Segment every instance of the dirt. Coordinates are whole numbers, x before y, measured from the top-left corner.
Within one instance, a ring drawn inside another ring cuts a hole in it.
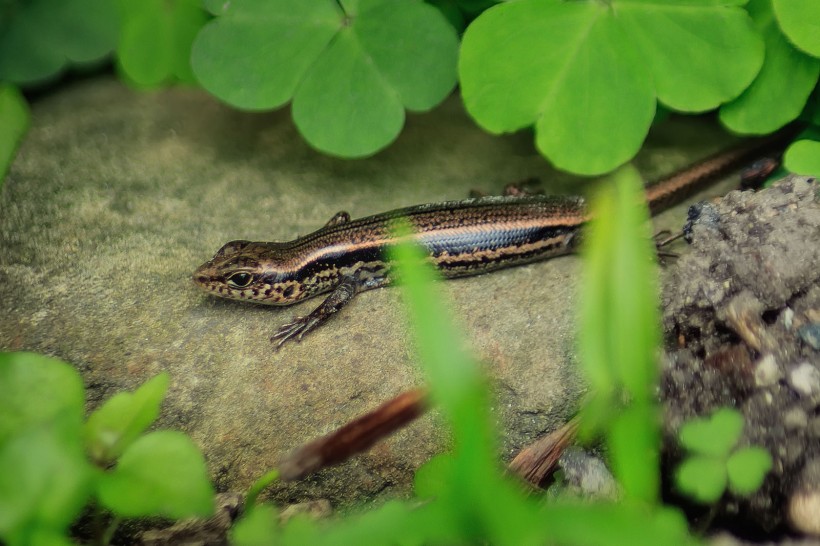
[[[684,420],[707,415],[721,406],[732,406],[742,411],[746,424],[739,445],[762,445],[772,454],[774,466],[759,490],[747,499],[726,494],[713,514],[725,524],[752,533],[786,529],[817,534],[817,515],[820,511],[820,481],[810,469],[820,464],[820,353],[814,337],[820,321],[820,209],[818,185],[807,178],[789,177],[763,192],[732,192],[717,203],[707,203],[692,226],[692,249],[667,270],[663,293],[664,323],[669,347],[662,376],[662,395],[665,407],[666,462],[671,466],[683,456],[674,438]]]

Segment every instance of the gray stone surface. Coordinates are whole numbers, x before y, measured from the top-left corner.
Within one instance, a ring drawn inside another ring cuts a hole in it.
[[[173,381],[158,425],[186,430],[202,448],[220,490],[243,490],[291,449],[329,431],[421,381],[398,289],[381,289],[362,294],[346,311],[301,343],[274,352],[268,338],[277,326],[317,305],[314,300],[293,308],[272,308],[215,300],[198,291],[190,281],[191,272],[230,239],[286,240],[321,227],[337,210],[346,209],[355,217],[417,203],[465,197],[470,189],[497,191],[506,183],[534,175],[578,191],[568,176],[556,174],[534,150],[528,134],[494,138],[477,129],[453,98],[431,114],[410,116],[401,137],[387,150],[367,160],[342,161],[312,151],[295,132],[287,110],[255,115],[232,111],[198,90],[181,88],[141,94],[107,78],[81,82],[33,104],[33,122],[0,194],[0,349],[37,351],[66,359],[81,371],[88,389],[90,410],[117,391],[133,388],[165,369]],[[561,424],[576,408],[583,386],[574,367],[573,344],[579,258],[567,257],[485,276],[443,283],[440,289],[493,382],[504,459],[542,432]],[[336,506],[409,488],[413,470],[448,444],[435,411],[362,456],[296,484],[274,488],[272,495],[282,503],[327,497]],[[725,137],[705,122],[671,122],[658,129],[637,164],[651,177],[720,147]],[[669,212],[660,225],[680,226],[684,208]]]

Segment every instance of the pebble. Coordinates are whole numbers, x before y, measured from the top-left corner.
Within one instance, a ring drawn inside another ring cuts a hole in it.
[[[789,375],[789,383],[795,391],[806,396],[810,396],[814,393],[820,393],[820,371],[810,363],[805,362],[792,369]]]
[[[616,500],[619,495],[619,489],[616,481],[601,459],[587,454],[583,449],[576,447],[571,447],[566,449],[559,459],[559,465],[563,471],[565,484],[568,492],[578,494],[585,498],[599,500]]]
[[[795,489],[788,502],[788,519],[792,526],[800,532],[815,536],[820,538],[820,459],[814,459],[807,462],[800,474]]]
[[[782,373],[777,364],[775,358],[772,354],[766,354],[756,365],[754,371],[755,384],[759,387],[763,387],[772,385],[782,378]]]
[[[820,350],[820,323],[811,323],[800,327],[797,332],[801,339],[807,344],[816,350]]]

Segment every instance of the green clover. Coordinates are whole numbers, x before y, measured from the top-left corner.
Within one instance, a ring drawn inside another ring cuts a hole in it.
[[[711,417],[695,419],[684,424],[679,433],[680,444],[693,453],[678,467],[675,477],[678,488],[687,495],[696,501],[707,504],[717,501],[728,487],[732,493],[742,496],[750,495],[759,488],[772,465],[772,460],[768,451],[758,446],[752,446],[734,449],[741,436],[744,425],[744,418],[737,410],[730,408],[722,408],[713,413]]]

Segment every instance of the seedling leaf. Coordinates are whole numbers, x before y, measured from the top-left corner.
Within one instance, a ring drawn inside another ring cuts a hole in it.
[[[186,435],[175,431],[156,431],[140,437],[124,451],[113,471],[100,477],[98,485],[98,495],[101,502],[118,515],[125,517],[154,516],[177,518],[193,516],[206,517],[213,512],[213,489],[210,483],[204,459],[198,449]]]
[[[160,407],[169,383],[169,377],[166,372],[162,372],[145,383],[132,393],[125,392],[117,393],[90,415],[85,426],[85,437],[89,452],[93,459],[101,463],[106,463],[114,460],[145,431],[158,416]]]
[[[71,366],[61,360],[32,353],[16,352],[12,353],[0,353],[0,399],[2,403],[0,414],[0,446],[25,431],[43,425],[51,426],[64,439],[74,439],[80,436],[84,407],[84,388],[79,375]]]
[[[733,408],[721,408],[707,418],[694,419],[684,423],[679,433],[681,444],[686,448],[698,454],[726,458],[739,439],[743,429],[744,421],[742,414]]]
[[[772,466],[772,458],[768,451],[761,447],[751,446],[737,451],[730,456],[727,462],[727,470],[730,490],[739,495],[750,495],[759,489],[766,475]]]
[[[695,500],[706,504],[710,504],[718,500],[725,490],[727,480],[725,460],[709,456],[692,456],[684,461],[677,469],[675,476],[677,486],[683,492]]]
[[[39,528],[56,532],[65,531],[69,525],[78,515],[86,501],[91,490],[91,470],[86,460],[77,436],[66,438],[64,432],[47,424],[32,423],[9,440],[0,444],[0,540],[8,540],[12,537],[19,537],[18,542],[28,544],[31,538],[28,534]],[[29,391],[30,399],[50,405],[47,399],[33,398]]]
[[[278,515],[275,509],[269,505],[258,505],[238,521],[232,528],[230,532],[231,540],[231,544],[238,546],[258,546],[264,544],[271,544],[278,543],[277,538],[279,537],[278,520]]]

